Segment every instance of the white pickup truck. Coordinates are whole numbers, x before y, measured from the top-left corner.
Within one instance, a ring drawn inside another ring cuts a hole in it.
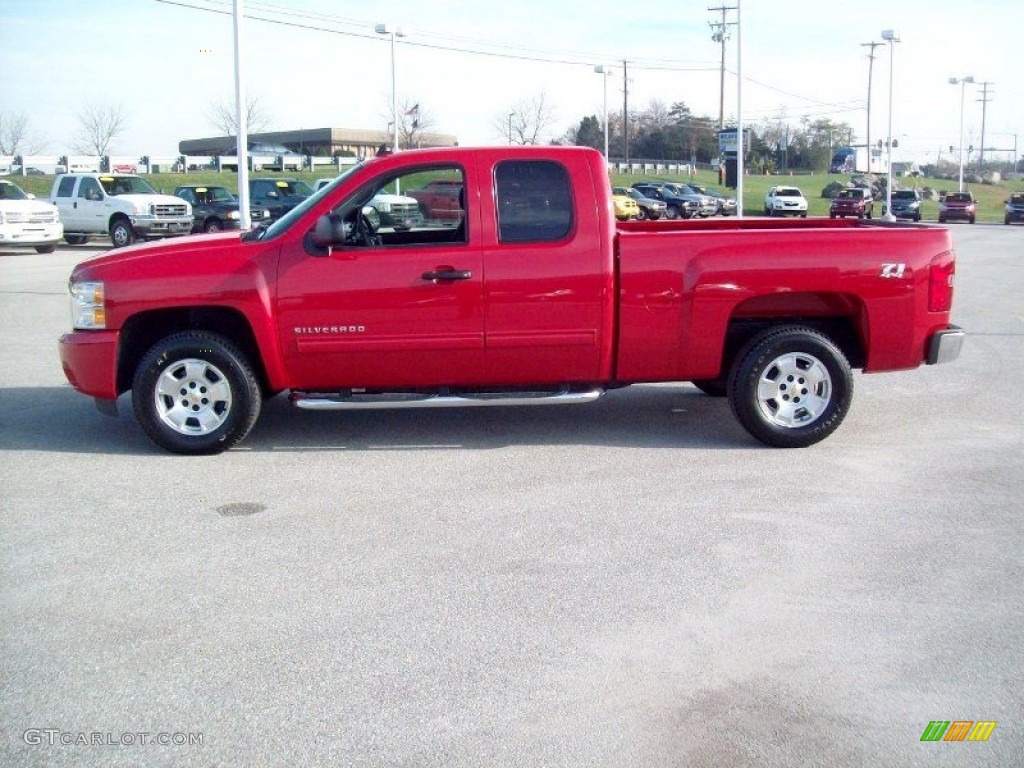
[[[38,253],[50,253],[54,251],[63,233],[57,210],[52,204],[36,200],[11,181],[0,180],[0,249],[10,247],[33,247]]]
[[[64,238],[69,244],[78,245],[86,242],[89,237],[108,235],[114,247],[128,246],[139,239],[152,239],[190,234],[193,222],[193,213],[189,203],[177,197],[158,193],[143,179],[135,175],[94,173],[72,174],[59,175],[54,181],[50,202],[57,206],[64,229]]]

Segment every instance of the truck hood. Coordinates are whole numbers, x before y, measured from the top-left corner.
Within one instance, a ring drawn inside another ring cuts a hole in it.
[[[141,269],[153,262],[162,262],[161,269],[168,270],[168,261],[173,260],[176,265],[188,264],[193,261],[211,262],[229,257],[232,252],[243,253],[241,234],[237,230],[207,235],[194,235],[175,239],[149,242],[112,250],[77,264],[72,273],[72,279],[104,279],[105,273]]]
[[[15,212],[27,214],[48,214],[52,213],[57,209],[54,205],[37,200],[30,199],[22,200],[6,200],[0,200],[0,212]]]
[[[126,201],[138,207],[142,207],[147,208],[151,205],[188,205],[187,201],[181,199],[175,196],[156,193],[158,194],[118,194],[120,195],[110,196],[119,201]]]

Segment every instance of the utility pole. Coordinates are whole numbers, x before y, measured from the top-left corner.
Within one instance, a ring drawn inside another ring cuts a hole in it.
[[[724,96],[726,41],[730,38],[728,27],[735,26],[735,22],[726,22],[727,12],[736,9],[736,6],[721,6],[708,8],[708,12],[721,12],[721,22],[708,22],[712,32],[712,40],[720,44],[721,50],[720,77],[720,99],[719,122],[719,132],[724,131]],[[719,167],[719,184],[724,183],[724,164],[720,160]]]
[[[629,147],[629,129],[628,106],[628,62],[624,58],[623,63],[624,91],[623,122],[623,134],[625,163],[628,170],[630,160]]]
[[[873,74],[873,63],[875,59],[874,51],[876,47],[883,45],[883,43],[874,41],[861,44],[862,47],[870,47],[869,57],[869,70],[867,100],[867,119],[866,134],[868,173],[873,173],[872,162],[871,125],[872,84]]]
[[[982,97],[976,101],[982,103],[981,144],[979,162],[979,171],[984,169],[985,139],[985,135],[986,113],[987,103],[992,100],[989,94],[988,86],[995,84],[990,81],[986,81],[979,84],[982,88]]]

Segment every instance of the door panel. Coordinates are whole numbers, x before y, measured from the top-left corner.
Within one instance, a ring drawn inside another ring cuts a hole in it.
[[[602,376],[604,334],[609,287],[610,265],[604,264],[601,229],[595,211],[586,211],[575,200],[593,200],[593,189],[570,191],[569,178],[586,185],[590,177],[586,165],[573,166],[571,158],[564,167],[549,161],[515,161],[515,167],[498,160],[494,182],[484,188],[496,190],[485,209],[493,216],[493,244],[483,252],[487,278],[484,295],[488,377],[491,381],[519,385],[598,381]],[[559,208],[568,210],[568,219],[560,215]]]
[[[479,247],[451,222],[445,227],[427,224],[409,229],[381,228],[376,245],[348,245],[334,249],[330,255],[314,255],[300,243],[283,247],[278,283],[278,309],[280,341],[295,389],[381,388],[420,388],[479,384],[484,382],[483,283],[483,257]],[[376,180],[349,199],[370,199],[375,191]],[[478,213],[471,210],[466,215],[470,233],[478,230]]]

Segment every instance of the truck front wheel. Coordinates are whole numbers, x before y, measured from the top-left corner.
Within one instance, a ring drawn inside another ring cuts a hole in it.
[[[116,248],[131,245],[135,240],[135,234],[129,220],[123,217],[118,217],[113,220],[110,227],[109,235],[113,245]]]
[[[823,334],[803,326],[787,326],[768,331],[750,341],[738,357],[730,378],[729,397],[733,413],[744,428],[756,439],[775,447],[805,447],[823,440],[838,428],[849,409],[853,392],[853,379],[849,364],[842,352]]]
[[[161,340],[148,351],[137,367],[133,382],[133,404],[136,417],[145,432],[156,444],[174,453],[193,455],[219,453],[232,447],[247,435],[259,416],[261,404],[260,385],[245,355],[226,338],[207,332],[182,332]]]

